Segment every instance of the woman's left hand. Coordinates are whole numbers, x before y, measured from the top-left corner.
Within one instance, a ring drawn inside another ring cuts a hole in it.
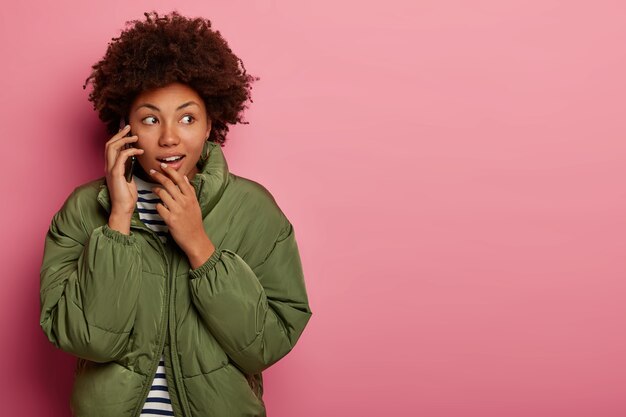
[[[208,260],[216,249],[204,230],[201,211],[194,189],[187,177],[182,175],[172,168],[162,163],[163,173],[154,170],[150,170],[151,177],[163,186],[152,189],[162,202],[156,205],[156,209],[167,225],[171,235],[179,246],[186,254],[193,269],[198,268]]]

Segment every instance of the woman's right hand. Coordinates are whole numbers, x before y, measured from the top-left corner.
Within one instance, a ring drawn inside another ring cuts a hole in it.
[[[136,142],[139,138],[136,136],[125,136],[130,130],[130,126],[127,125],[115,135],[106,143],[105,150],[105,164],[106,182],[109,192],[111,203],[111,212],[109,218],[109,227],[122,233],[126,234],[130,234],[130,220],[137,201],[137,189],[134,180],[127,183],[124,174],[126,160],[132,156],[137,156],[142,154],[144,150],[131,147],[126,149],[126,145]]]

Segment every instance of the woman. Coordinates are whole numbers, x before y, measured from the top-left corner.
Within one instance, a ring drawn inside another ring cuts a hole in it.
[[[41,326],[53,345],[79,357],[71,403],[73,415],[113,417],[148,415],[201,416],[265,416],[261,372],[290,352],[311,316],[293,227],[264,187],[229,172],[221,149],[230,125],[243,122],[241,115],[250,96],[251,77],[218,32],[212,30],[208,20],[184,18],[175,12],[162,17],[153,12],[143,21],[133,21],[118,38],[112,40],[103,59],[94,65],[88,81],[94,85],[89,98],[112,134],[124,125],[105,145],[105,178],[77,187],[53,219],[47,236],[41,275]],[[130,161],[133,157],[137,160],[131,172]]]

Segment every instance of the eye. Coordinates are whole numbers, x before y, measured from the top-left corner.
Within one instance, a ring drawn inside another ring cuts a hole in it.
[[[191,124],[195,120],[193,116],[189,115],[186,115],[181,118],[181,122],[185,124]]]
[[[142,123],[149,125],[153,125],[157,123],[158,121],[159,120],[155,117],[153,116],[149,116],[143,119],[142,118]]]

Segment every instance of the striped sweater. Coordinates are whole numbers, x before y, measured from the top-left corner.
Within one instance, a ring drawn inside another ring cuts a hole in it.
[[[138,194],[137,209],[141,220],[146,226],[155,231],[163,243],[167,240],[168,230],[167,226],[156,210],[156,205],[161,200],[152,192],[152,188],[157,184],[149,183],[135,176],[134,180],[137,186]],[[149,393],[140,415],[148,417],[152,416],[174,416],[167,385],[165,370],[164,358],[161,357],[158,368]]]

